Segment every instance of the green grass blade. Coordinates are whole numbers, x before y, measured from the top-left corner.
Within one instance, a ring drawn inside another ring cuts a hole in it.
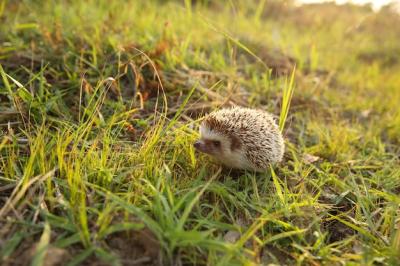
[[[31,265],[34,266],[39,266],[44,265],[45,258],[46,254],[50,241],[50,237],[51,231],[50,224],[46,221],[44,228],[44,229],[38,244],[37,244],[35,253],[33,257]]]
[[[276,192],[279,199],[282,204],[285,204],[285,201],[282,188],[278,178],[275,173],[271,165],[270,167],[271,173]]]
[[[289,113],[290,105],[293,95],[295,86],[294,85],[294,81],[296,68],[294,66],[294,68],[290,77],[290,79],[289,84],[286,76],[285,83],[283,89],[282,103],[281,107],[281,111],[279,119],[279,127],[282,133],[283,131],[288,114]]]

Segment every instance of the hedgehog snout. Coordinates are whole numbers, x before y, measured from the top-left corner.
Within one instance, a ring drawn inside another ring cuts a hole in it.
[[[193,145],[196,150],[200,152],[206,153],[210,153],[208,145],[202,140],[197,140]]]
[[[193,144],[193,145],[195,149],[200,150],[204,144],[202,141],[198,140]]]
[[[196,150],[203,153],[209,154],[213,154],[214,152],[213,146],[211,144],[208,140],[198,139],[193,145]]]

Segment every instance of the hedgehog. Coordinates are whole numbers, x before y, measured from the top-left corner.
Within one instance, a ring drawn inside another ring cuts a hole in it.
[[[270,164],[281,162],[284,154],[284,141],[281,133],[273,117],[270,113],[261,110],[242,107],[231,107],[212,112],[205,117],[200,126],[200,138],[194,144],[194,148],[200,152],[210,155],[227,167],[235,169],[239,169],[260,172],[267,170]]]

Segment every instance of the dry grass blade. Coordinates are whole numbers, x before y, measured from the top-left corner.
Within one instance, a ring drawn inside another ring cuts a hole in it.
[[[30,179],[26,182],[24,182],[26,181],[21,179],[4,205],[0,210],[0,217],[4,217],[9,211],[17,205],[17,204],[23,197],[30,188],[36,183],[40,183],[53,176],[56,170],[56,168],[55,168],[45,174],[36,176]]]

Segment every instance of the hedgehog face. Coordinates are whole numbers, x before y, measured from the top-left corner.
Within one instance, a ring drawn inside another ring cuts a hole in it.
[[[205,123],[200,126],[200,139],[194,143],[194,147],[199,151],[210,155],[227,166],[233,168],[246,168],[248,163],[246,159],[243,151],[241,148],[241,144],[240,140],[233,135],[228,134],[224,133],[218,131],[213,128],[208,127]]]
[[[216,156],[219,154],[223,152],[222,146],[222,142],[220,140],[204,139],[200,139],[194,143],[194,147],[199,151],[207,154]]]
[[[199,151],[213,156],[219,156],[227,152],[227,148],[231,145],[229,139],[222,135],[207,128],[202,125],[200,128],[200,134],[201,136],[199,140],[194,143],[194,147]]]

